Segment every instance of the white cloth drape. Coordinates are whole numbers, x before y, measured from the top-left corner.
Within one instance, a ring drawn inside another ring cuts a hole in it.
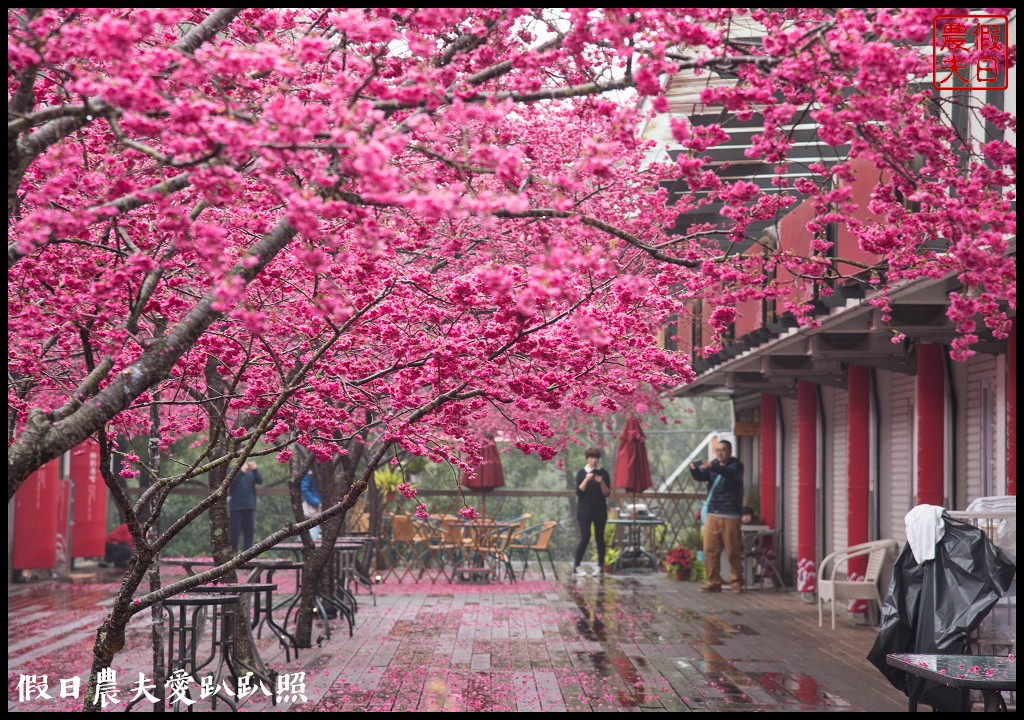
[[[942,517],[945,510],[940,506],[922,504],[911,509],[905,517],[907,540],[918,565],[935,558],[935,545],[943,537],[945,528]]]

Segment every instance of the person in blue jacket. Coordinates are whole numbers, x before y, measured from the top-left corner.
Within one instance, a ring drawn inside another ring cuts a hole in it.
[[[247,460],[230,485],[228,499],[229,523],[231,545],[234,552],[244,551],[252,546],[254,541],[255,515],[257,503],[256,485],[262,484],[263,478],[255,463]],[[243,541],[240,549],[239,541]]]
[[[306,519],[322,512],[322,500],[311,470],[309,470],[302,479],[301,484],[301,492],[303,500],[303,508]],[[321,532],[319,527],[315,527],[310,530],[310,535],[313,541],[319,541],[321,536]]]

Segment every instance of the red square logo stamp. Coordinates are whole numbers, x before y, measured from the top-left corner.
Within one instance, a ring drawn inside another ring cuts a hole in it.
[[[933,20],[933,88],[941,90],[963,89],[970,90],[999,90],[1008,88],[1008,20],[1006,15],[937,15]]]

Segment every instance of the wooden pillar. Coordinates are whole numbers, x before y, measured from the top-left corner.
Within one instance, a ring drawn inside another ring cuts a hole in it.
[[[851,364],[848,368],[848,413],[847,428],[848,440],[847,463],[847,545],[852,546],[869,541],[869,521],[870,447],[870,375],[868,367]],[[849,560],[848,575],[854,579],[863,579],[867,565],[867,556]],[[866,610],[866,602],[860,600],[852,610],[856,612]]]
[[[917,504],[944,506],[945,410],[944,346],[935,344],[920,344],[917,349],[916,401],[917,415],[917,485],[916,500]]]

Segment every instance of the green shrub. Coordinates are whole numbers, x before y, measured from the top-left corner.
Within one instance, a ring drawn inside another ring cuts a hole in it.
[[[690,577],[691,581],[705,583],[707,578],[706,571],[706,567],[702,561],[695,559],[692,561]]]

